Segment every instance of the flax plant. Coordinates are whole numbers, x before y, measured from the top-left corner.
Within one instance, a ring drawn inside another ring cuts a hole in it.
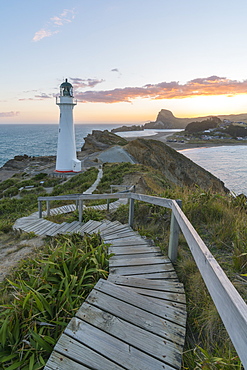
[[[1,287],[0,324],[0,368],[6,370],[20,369],[27,370],[43,368],[48,357],[61,333],[71,318],[79,308],[99,278],[107,278],[108,261],[107,248],[101,241],[99,235],[87,236],[82,237],[76,234],[69,236],[62,236],[55,239],[51,239],[45,249],[34,258],[23,262],[16,273],[6,282]]]

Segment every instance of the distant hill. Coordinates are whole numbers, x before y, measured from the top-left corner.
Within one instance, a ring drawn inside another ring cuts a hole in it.
[[[179,118],[175,117],[171,111],[163,109],[157,115],[156,121],[149,122],[141,126],[135,126],[137,125],[129,126],[127,130],[125,125],[118,128],[113,129],[112,132],[131,131],[156,128],[157,129],[183,129],[190,123],[196,121],[202,121],[208,119],[214,115],[207,116],[187,118]],[[226,119],[233,122],[239,122],[239,121],[247,123],[247,113],[243,113],[241,114],[217,115],[221,120]]]
[[[175,117],[171,111],[164,109],[162,109],[158,114],[156,121],[144,124],[144,128],[148,128],[171,129],[177,129],[182,128],[182,129],[186,127],[188,123],[195,121],[203,121],[213,116],[207,116],[188,118],[179,118]],[[239,121],[247,123],[247,113],[243,113],[241,114],[219,115],[217,115],[221,120],[226,119],[230,121],[237,122]]]

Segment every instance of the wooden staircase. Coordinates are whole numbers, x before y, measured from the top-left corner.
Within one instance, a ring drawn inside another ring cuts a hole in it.
[[[64,370],[71,369],[79,370],[86,369],[141,369],[164,369],[169,370],[180,369],[185,335],[186,317],[185,295],[182,284],[178,282],[175,271],[169,259],[163,256],[159,248],[154,246],[152,242],[142,237],[127,225],[123,225],[118,222],[102,221],[89,221],[76,232],[93,234],[98,231],[106,244],[110,243],[109,253],[114,255],[110,258],[109,275],[108,280],[99,280],[92,291],[68,325],[56,345],[46,365],[45,370],[58,369]]]

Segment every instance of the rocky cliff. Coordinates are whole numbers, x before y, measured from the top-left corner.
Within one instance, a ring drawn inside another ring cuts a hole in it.
[[[161,142],[154,140],[137,139],[128,143],[124,148],[133,156],[136,161],[145,165],[150,166],[161,171],[166,179],[177,185],[181,186],[185,185],[188,186],[192,186],[196,185],[206,191],[211,190],[222,193],[223,192],[228,192],[228,189],[226,189],[223,182],[213,175],[189,159],[170,147]]]
[[[109,148],[114,145],[118,145],[122,146],[127,144],[126,140],[113,133],[106,130],[102,131],[98,130],[94,130],[93,129],[92,134],[88,134],[86,138],[84,138],[85,142],[82,148],[80,149],[83,151],[87,151],[90,153],[105,150]]]
[[[188,118],[179,118],[174,116],[172,112],[166,109],[162,109],[158,114],[155,121],[149,122],[143,125],[139,126],[134,125],[130,126],[126,129],[126,125],[112,130],[112,132],[131,131],[156,128],[157,129],[183,129],[190,123],[194,121],[200,122],[208,119],[213,116],[207,116]],[[233,122],[239,122],[239,121],[247,123],[247,113],[242,113],[244,114],[217,115],[221,120],[225,119],[229,120]]]
[[[161,129],[180,129],[185,128],[188,123],[191,122],[191,118],[179,118],[175,117],[171,111],[164,109],[162,109],[158,114],[156,121],[147,123],[144,126],[145,129],[150,129],[154,128]]]
[[[147,129],[147,128],[170,129],[177,129],[184,128],[190,123],[194,121],[200,122],[208,119],[212,117],[213,116],[206,116],[190,118],[179,118],[175,117],[171,111],[164,109],[162,109],[158,114],[156,120],[157,121],[146,123],[143,127]],[[221,120],[226,119],[235,122],[241,121],[247,123],[247,113],[242,113],[244,114],[239,114],[233,115],[235,114],[227,115],[217,115]]]

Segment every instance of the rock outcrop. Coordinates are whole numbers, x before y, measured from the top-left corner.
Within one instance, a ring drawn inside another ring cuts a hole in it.
[[[172,112],[166,109],[162,109],[157,116],[156,121],[149,122],[139,126],[134,125],[130,126],[122,126],[118,128],[112,130],[112,132],[131,131],[147,129],[183,129],[190,123],[194,121],[200,122],[209,119],[213,116],[206,116],[190,118],[179,118],[174,116]],[[233,122],[239,122],[239,121],[247,123],[247,112],[242,114],[233,115],[217,115],[221,120],[225,119],[229,120]]]
[[[224,183],[216,177],[186,157],[162,142],[154,140],[137,139],[130,142],[124,147],[134,158],[138,162],[145,165],[150,166],[161,171],[166,179],[179,186],[198,186],[205,191],[210,190],[221,193],[225,193],[229,191],[224,185]]]
[[[144,126],[143,125],[139,125],[125,126],[125,125],[117,128],[115,128],[110,131],[114,133],[118,132],[135,131],[142,131],[144,130]]]
[[[155,128],[160,129],[181,129],[185,128],[188,123],[191,122],[191,118],[179,118],[175,117],[171,111],[164,109],[162,109],[158,114],[156,121],[147,123],[144,126],[145,129],[151,129]]]
[[[105,150],[114,145],[118,145],[122,146],[127,144],[127,140],[124,139],[113,133],[106,130],[102,131],[98,130],[94,130],[93,129],[92,134],[88,134],[86,138],[84,138],[85,142],[82,148],[80,149],[83,151],[88,151],[88,153],[91,153],[99,151]]]

